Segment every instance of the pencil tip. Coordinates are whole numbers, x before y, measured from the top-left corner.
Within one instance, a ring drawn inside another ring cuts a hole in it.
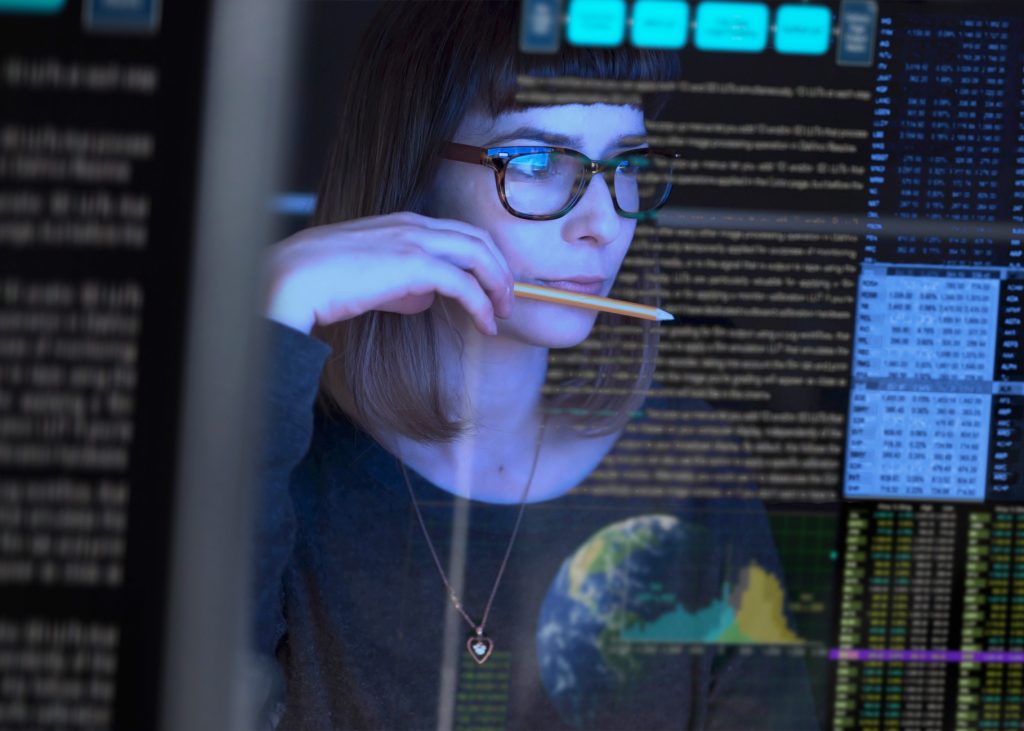
[[[656,314],[658,321],[670,321],[674,320],[674,316],[664,310],[658,309]]]

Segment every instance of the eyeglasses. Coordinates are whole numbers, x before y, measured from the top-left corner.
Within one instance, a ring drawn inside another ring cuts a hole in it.
[[[582,197],[593,176],[599,173],[613,176],[613,184],[609,185],[615,209],[622,216],[635,219],[648,218],[667,201],[671,188],[671,176],[673,165],[679,154],[646,148],[631,150],[608,160],[592,160],[578,151],[566,148],[541,146],[482,148],[453,142],[448,144],[445,157],[450,160],[484,165],[494,170],[499,198],[505,209],[515,216],[530,220],[552,220],[566,215]]]

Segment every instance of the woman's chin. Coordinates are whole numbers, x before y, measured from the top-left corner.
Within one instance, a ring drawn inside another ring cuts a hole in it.
[[[548,305],[543,312],[537,311],[530,313],[530,317],[517,318],[514,314],[504,328],[499,323],[499,334],[503,333],[541,347],[552,349],[570,348],[578,345],[588,338],[592,332],[597,315],[595,311],[576,308],[568,308],[558,305]]]

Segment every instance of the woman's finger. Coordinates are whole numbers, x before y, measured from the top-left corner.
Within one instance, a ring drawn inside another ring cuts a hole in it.
[[[481,247],[480,238],[449,229],[424,229],[418,228],[407,233],[406,238],[411,244],[429,255],[439,257],[475,276],[492,301],[495,311],[505,316],[510,315],[510,278],[506,273],[507,267],[486,249]]]
[[[487,231],[481,228],[457,219],[436,218],[408,211],[351,220],[325,227],[348,231],[383,230],[391,226],[416,226],[438,231],[452,231],[460,233],[484,244],[506,276],[510,287],[514,280],[514,275],[504,256]]]
[[[417,296],[433,292],[457,301],[470,314],[479,330],[486,334],[495,335],[497,331],[492,302],[481,286],[479,279],[457,266],[435,259],[424,263],[418,276],[411,281],[407,288],[408,294]]]
[[[453,230],[483,241],[510,279],[514,276],[504,256],[493,240],[491,236],[486,230],[479,227],[457,219],[435,218],[410,212],[404,212],[408,219],[429,228],[441,230]]]

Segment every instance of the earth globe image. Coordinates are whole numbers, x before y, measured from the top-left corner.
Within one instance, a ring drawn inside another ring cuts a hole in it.
[[[700,644],[789,643],[801,641],[785,623],[783,590],[778,579],[755,562],[733,555],[729,546],[721,546],[709,529],[668,515],[650,513],[606,525],[590,537],[561,565],[542,603],[536,639],[541,685],[565,722],[577,728],[614,726],[628,719],[641,719],[649,727],[671,727],[688,699],[666,693],[666,688],[691,688],[693,660],[684,645]]]

